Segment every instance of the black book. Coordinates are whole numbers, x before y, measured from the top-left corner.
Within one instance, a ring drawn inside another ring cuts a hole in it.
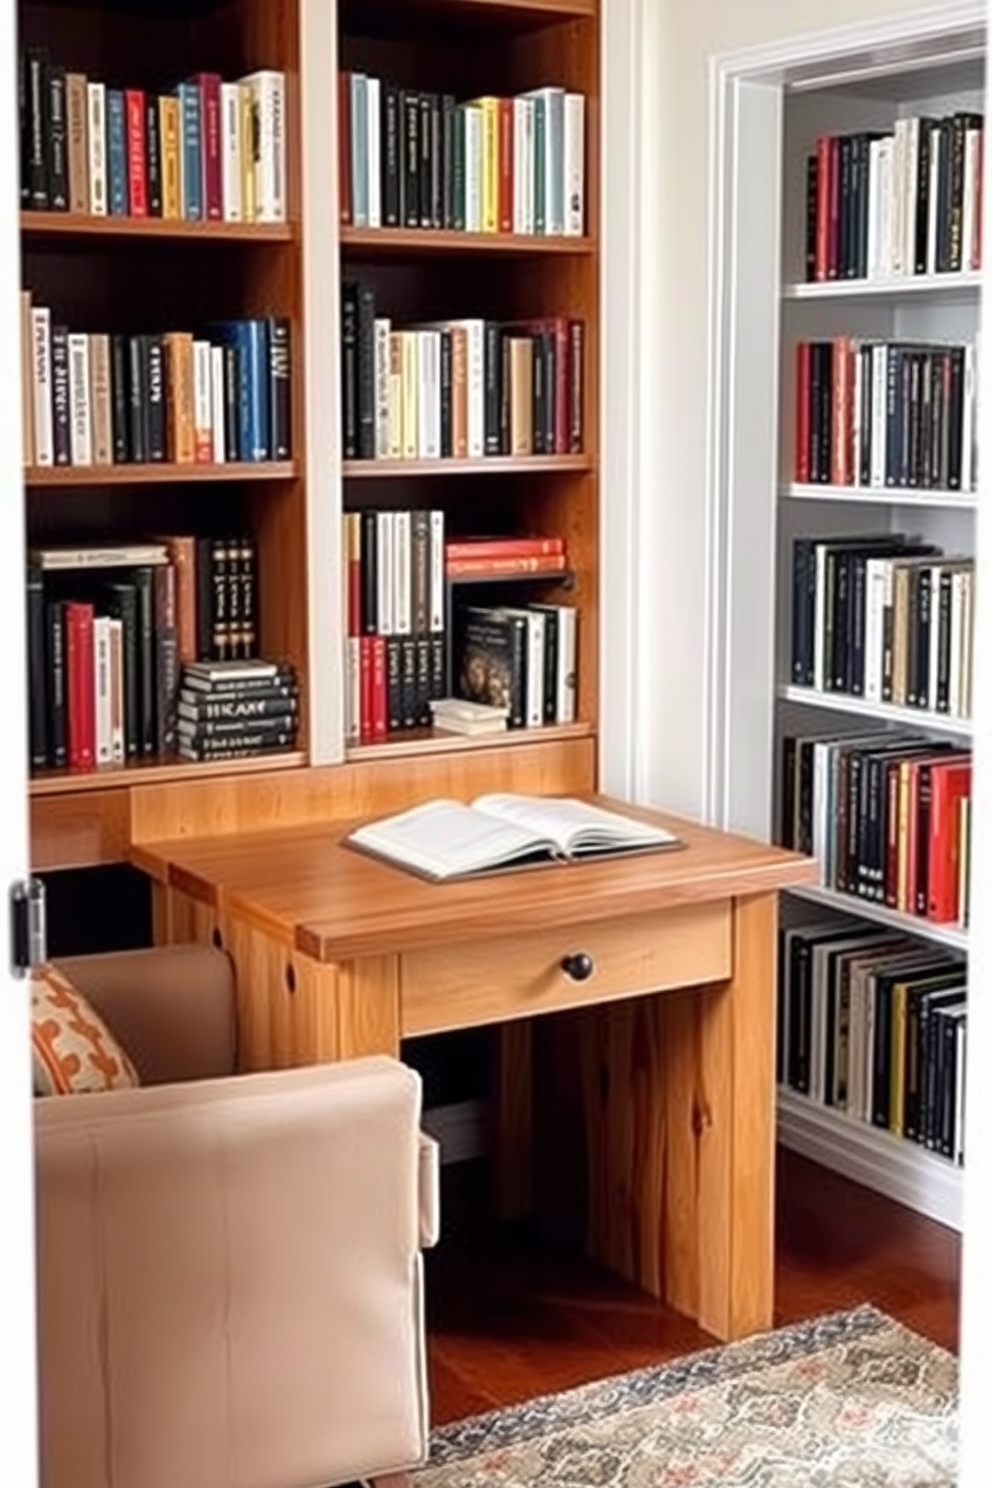
[[[295,729],[269,735],[254,731],[231,737],[205,738],[189,741],[184,738],[179,741],[178,754],[180,758],[195,761],[247,758],[293,748],[295,741]]]
[[[441,634],[432,634],[430,641],[431,664],[430,695],[431,700],[441,700],[451,693],[448,675],[448,656],[445,636]]]
[[[129,404],[128,353],[127,336],[116,333],[110,336],[111,370],[111,398],[113,453],[114,463],[128,463],[132,458],[129,428]]]
[[[64,615],[63,601],[53,600],[45,605],[46,641],[45,670],[45,692],[47,720],[47,739],[48,761],[52,767],[61,768],[67,764],[66,669]]]
[[[361,514],[361,612],[362,634],[373,635],[378,634],[379,624],[378,589],[378,532],[377,513],[373,510],[363,510]]]
[[[32,116],[30,97],[29,66],[27,51],[22,49],[19,56],[18,75],[19,144],[20,204],[22,210],[31,209],[31,152],[33,135]]]
[[[511,358],[511,336],[508,330],[501,328],[499,338],[499,455],[509,456],[512,452],[511,433],[511,405],[512,383]]]
[[[465,230],[465,108],[457,107],[454,114],[453,129],[452,189],[453,197],[453,214],[452,227],[457,230]]]
[[[400,698],[401,726],[406,729],[414,728],[418,724],[419,711],[417,687],[417,664],[415,639],[408,635],[403,635],[399,638],[400,644]]]
[[[61,326],[51,326],[51,356],[53,439],[53,457],[55,465],[69,465],[71,461],[70,404],[70,385],[68,343],[69,334],[68,327]]]
[[[457,655],[454,682],[456,694],[471,701],[509,708],[508,728],[524,727],[526,715],[526,617],[519,614],[507,614],[480,606],[466,606],[456,611]]]
[[[899,464],[901,445],[901,369],[902,355],[901,348],[894,344],[889,344],[886,360],[886,405],[885,486],[894,486],[898,484]]]
[[[213,646],[215,601],[213,584],[212,563],[213,538],[207,537],[198,537],[195,542],[196,626],[197,630],[196,651],[198,659],[206,661],[215,659]]]
[[[28,683],[29,707],[29,755],[31,768],[44,768],[50,761],[46,687],[46,620],[43,575],[39,566],[29,563],[26,575]]]
[[[938,141],[936,120],[922,117],[919,122],[918,165],[917,171],[914,270],[916,274],[925,274],[928,270],[928,243],[932,156]]]
[[[422,635],[414,638],[416,658],[416,721],[419,726],[429,726],[433,720],[429,705],[432,697],[432,661],[430,636]]]
[[[814,282],[816,278],[816,258],[818,207],[818,162],[816,154],[807,156],[806,167],[806,208],[805,231],[805,277],[807,282]]]
[[[108,614],[122,621],[123,683],[123,700],[125,757],[132,760],[140,753],[141,710],[140,691],[140,670],[138,640],[139,623],[136,585],[132,582],[113,582],[106,585],[102,599],[103,606]]]
[[[249,735],[261,738],[284,735],[293,731],[296,723],[295,713],[284,710],[279,713],[268,715],[217,717],[199,717],[192,719],[183,714],[177,727],[179,735],[184,741],[198,743],[210,739],[240,740]]]
[[[540,332],[532,336],[533,348],[533,406],[532,411],[533,453],[538,454],[554,453],[553,444],[549,451],[546,444],[546,410],[547,394],[546,381],[547,371],[544,350],[544,337]]]
[[[158,335],[147,335],[142,338],[146,379],[146,405],[147,459],[152,463],[165,462],[167,455],[165,384],[165,353],[162,338]]]
[[[27,151],[27,169],[29,188],[29,204],[32,209],[45,210],[49,207],[48,161],[47,141],[48,133],[48,91],[46,81],[48,65],[46,52],[38,48],[29,48],[27,54],[27,115],[29,131],[29,141]]]
[[[443,224],[443,191],[444,171],[442,110],[441,99],[438,94],[430,94],[430,142],[431,226],[439,230]]]
[[[240,541],[238,582],[240,591],[241,636],[240,659],[249,660],[256,656],[258,645],[258,569],[256,544],[251,536],[243,536]]]
[[[501,380],[502,368],[501,334],[500,327],[496,322],[486,321],[484,327],[484,451],[486,455],[498,455],[500,451]]]
[[[440,335],[440,453],[442,457],[451,457],[453,452],[452,443],[452,339],[450,330],[441,330]]]
[[[176,745],[176,707],[179,685],[176,621],[175,571],[170,564],[165,564],[152,569],[153,582],[155,667],[155,734],[156,752],[160,757],[173,753]]]
[[[178,716],[193,723],[209,720],[272,718],[290,719],[297,714],[298,704],[295,692],[289,684],[260,687],[251,693],[220,696],[192,691],[185,685],[181,687],[177,707]]]
[[[928,763],[920,763],[917,779],[916,870],[914,890],[915,902],[911,909],[917,914],[925,917],[929,896],[929,863],[930,825],[932,802],[932,770]]]
[[[161,217],[163,208],[162,175],[159,100],[157,95],[150,93],[145,96],[145,138],[147,194],[149,215]]]
[[[138,567],[133,570],[136,599],[136,629],[138,688],[138,753],[146,757],[154,756],[156,748],[155,715],[156,711],[155,646],[155,615],[153,570],[149,567]]]
[[[270,438],[271,457],[275,460],[288,460],[291,454],[290,358],[290,323],[288,317],[270,317],[267,322],[270,365]]]
[[[401,182],[403,225],[409,228],[421,227],[420,187],[420,95],[416,90],[403,90],[400,96],[403,137],[401,171]]]
[[[951,187],[953,144],[952,135],[952,120],[943,118],[938,125],[937,146],[939,152],[937,213],[936,222],[936,272],[947,272],[950,267],[951,243]]]
[[[240,373],[238,348],[232,345],[223,346],[225,449],[226,461],[237,462],[241,458],[240,441]]]
[[[922,383],[924,353],[913,350],[907,353],[909,392],[907,482],[910,487],[921,486],[923,397]]]
[[[964,186],[965,115],[958,113],[951,119],[950,156],[949,210],[950,217],[947,257],[947,269],[952,272],[960,271],[962,263],[962,241]]]
[[[791,634],[792,638],[791,679],[795,685],[812,686],[815,680],[814,661],[814,649],[816,594],[816,568],[815,539],[802,537],[793,542],[793,585]]]
[[[868,274],[868,242],[871,205],[870,200],[870,160],[871,144],[879,136],[869,133],[859,136],[859,150],[857,168],[857,182],[856,277],[865,278]]]
[[[375,335],[376,304],[374,290],[371,285],[360,283],[358,287],[357,338],[357,406],[358,428],[358,457],[362,459],[374,459],[376,442]]]
[[[930,674],[931,629],[933,614],[932,591],[933,569],[924,566],[917,573],[915,621],[916,635],[913,653],[915,674],[911,679],[915,705],[922,709],[930,709]]]
[[[953,1003],[960,998],[965,969],[961,964],[948,963],[916,969],[913,975],[901,978],[907,982],[905,1068],[903,1115],[903,1136],[922,1144],[924,1139],[923,1129],[926,1095],[925,1055],[930,1009],[935,1002],[939,1006]]]
[[[133,461],[144,464],[148,459],[148,388],[145,345],[145,338],[139,335],[133,335],[127,338],[128,356],[128,432],[130,454]]]
[[[358,429],[358,285],[346,280],[342,285],[341,314],[342,359],[341,372],[342,398],[342,434],[344,459],[357,459],[359,450]]]
[[[949,350],[950,364],[947,451],[947,487],[952,490],[959,490],[961,486],[965,367],[965,351],[963,346],[955,346]]]
[[[837,278],[854,277],[854,255],[852,249],[852,230],[855,219],[853,192],[853,157],[855,146],[854,136],[844,134],[839,141],[840,185],[840,204]]]
[[[381,87],[382,180],[381,185],[381,219],[384,227],[398,227],[403,225],[402,154],[401,91],[394,85],[384,82]]]
[[[455,97],[450,94],[444,94],[441,100],[441,157],[442,161],[441,206],[441,226],[446,229],[452,229],[456,226],[455,216]]]
[[[432,106],[436,95],[421,92],[418,96],[419,116],[418,132],[419,154],[418,160],[419,226],[427,228],[433,227],[433,197],[432,174],[433,141],[432,126]]]
[[[937,712],[949,712],[949,698],[953,572],[943,567],[940,576],[937,609],[938,641],[937,672],[934,703]]]
[[[940,992],[926,992],[920,1000],[918,1032],[920,1048],[921,1083],[919,1121],[917,1140],[929,1150],[937,1150],[941,1100],[941,1070],[938,1058],[940,1025],[938,1019],[939,1012],[965,1006],[964,988],[959,984],[958,988]]]
[[[544,442],[545,454],[555,454],[556,428],[556,391],[557,387],[556,366],[556,335],[550,330],[541,333],[540,339],[543,351],[544,375],[543,379],[545,423],[544,434]]]
[[[67,145],[66,87],[64,67],[52,65],[48,70],[47,88],[48,102],[48,209],[68,212],[69,202]]]
[[[387,729],[390,733],[402,730],[404,710],[402,671],[402,638],[396,634],[385,637],[386,667],[386,693]]]

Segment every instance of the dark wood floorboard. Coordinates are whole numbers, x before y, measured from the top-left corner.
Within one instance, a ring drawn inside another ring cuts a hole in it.
[[[567,1250],[491,1225],[486,1217],[483,1173],[447,1168],[443,1182],[442,1244],[427,1258],[429,1359],[433,1422],[439,1424],[680,1356],[715,1342],[684,1317]],[[947,1348],[957,1349],[960,1242],[957,1234],[788,1152],[780,1151],[777,1182],[776,1323],[786,1323],[868,1301]]]

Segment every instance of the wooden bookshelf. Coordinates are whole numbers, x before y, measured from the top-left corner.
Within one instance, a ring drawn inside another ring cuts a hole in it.
[[[257,773],[298,768],[307,761],[303,751],[284,751],[245,759],[187,762],[178,760],[164,761],[139,761],[120,766],[108,766],[90,771],[62,771],[42,772],[32,778],[29,789],[32,799],[97,792],[137,785],[145,786],[216,777],[252,775]]]
[[[105,216],[64,212],[29,211],[21,211],[20,226],[23,238],[42,238],[125,239],[129,244],[137,240],[173,241],[177,242],[286,244],[294,242],[296,229],[293,223],[243,223],[207,221],[190,221],[152,217]]]
[[[454,255],[477,254],[525,256],[581,256],[595,253],[597,245],[589,236],[572,236],[537,234],[487,233],[436,229],[366,228],[343,225],[340,234],[342,256],[355,259],[394,258],[405,255],[430,254]]]
[[[370,480],[386,478],[503,475],[525,474],[536,477],[556,473],[590,473],[594,466],[589,455],[575,455],[529,456],[489,456],[472,459],[447,458],[428,460],[399,459],[347,460],[342,463],[342,474],[348,480]]]
[[[107,466],[72,466],[32,467],[25,471],[25,485],[29,488],[81,488],[111,486],[136,486],[152,484],[204,484],[244,481],[281,481],[297,479],[301,469],[296,461],[268,461],[264,462],[233,462],[217,464],[129,463]]]

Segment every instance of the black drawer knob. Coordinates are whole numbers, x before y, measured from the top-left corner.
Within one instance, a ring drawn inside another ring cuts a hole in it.
[[[592,975],[595,969],[595,964],[593,959],[588,953],[580,952],[563,957],[561,964],[561,968],[566,975],[573,980],[580,982],[588,980]]]

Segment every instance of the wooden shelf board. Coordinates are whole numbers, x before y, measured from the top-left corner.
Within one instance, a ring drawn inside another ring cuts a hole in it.
[[[232,243],[292,243],[296,237],[296,226],[291,223],[245,223],[133,217],[42,211],[22,211],[20,215],[21,233],[27,237],[94,238],[139,240]]]
[[[580,236],[472,232],[438,229],[363,228],[345,225],[340,228],[340,245],[345,256],[378,257],[415,256],[421,254],[479,254],[526,256],[567,255],[588,255],[595,252],[596,245],[592,237]]]
[[[897,299],[905,296],[932,295],[944,296],[964,293],[977,294],[981,288],[982,276],[981,271],[962,271],[954,273],[906,276],[869,280],[843,279],[820,282],[804,282],[788,284],[783,288],[783,299],[797,301],[878,298]]]
[[[826,906],[850,916],[865,919],[925,940],[959,951],[968,951],[968,930],[952,924],[938,924],[920,917],[906,914],[846,893],[816,885],[806,885],[789,889],[788,892],[808,901]]]
[[[443,34],[449,37],[452,30],[477,34],[523,33],[550,23],[576,18],[593,18],[596,13],[596,0],[418,0],[416,7],[411,7],[408,0],[344,0],[339,8],[341,31],[346,35],[370,35],[407,36],[414,32],[419,36]]]
[[[467,459],[441,458],[430,460],[400,459],[345,460],[342,465],[343,476],[348,479],[377,479],[409,476],[490,475],[585,472],[592,470],[592,458],[585,454],[571,455],[495,456]]]
[[[495,749],[538,744],[554,745],[566,740],[594,736],[595,728],[590,722],[578,722],[573,724],[551,725],[541,728],[513,729],[490,735],[468,736],[429,729],[411,730],[380,743],[352,746],[345,750],[348,762],[366,762],[408,756],[441,755],[471,750]]]
[[[165,763],[154,761],[107,767],[85,772],[55,771],[45,772],[31,778],[29,788],[30,797],[64,796],[84,792],[161,784],[183,780],[257,773],[301,767],[307,763],[307,755],[300,750],[242,758],[199,762],[170,761]]]
[[[108,466],[60,466],[27,468],[23,476],[27,488],[64,488],[114,485],[121,486],[175,483],[229,483],[233,481],[284,480],[296,477],[300,469],[295,461],[271,461],[261,462],[240,461],[218,464],[178,464],[170,462],[142,463],[125,463]]]
[[[777,1094],[778,1140],[785,1146],[921,1212],[960,1231],[962,1223],[963,1169],[947,1158],[884,1129],[856,1120],[844,1111],[825,1106],[790,1088],[779,1086]]]
[[[809,687],[786,685],[778,688],[778,695],[781,700],[837,712],[852,714],[881,722],[899,724],[909,728],[967,739],[971,737],[973,730],[972,720],[915,708],[871,701],[841,693],[820,691]]]
[[[914,507],[926,509],[939,509],[946,508],[976,510],[978,503],[977,493],[947,490],[852,486],[820,484],[788,483],[781,487],[780,494],[784,499],[871,505]]]

